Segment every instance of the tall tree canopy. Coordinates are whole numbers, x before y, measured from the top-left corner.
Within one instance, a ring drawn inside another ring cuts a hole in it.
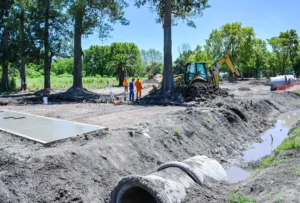
[[[116,76],[119,81],[119,86],[123,86],[123,81],[125,77],[131,76],[138,72],[141,65],[140,60],[141,59],[140,52],[137,46],[133,43],[112,43],[110,47],[110,65],[111,69]]]
[[[281,32],[278,37],[274,37],[268,40],[268,41],[272,47],[273,51],[276,55],[276,60],[278,60],[279,64],[278,64],[281,70],[281,74],[285,74],[289,66],[293,68],[296,73],[297,71],[297,66],[295,66],[297,57],[298,57],[299,53],[299,37],[296,31],[292,29],[285,32]]]
[[[201,16],[203,15],[203,10],[209,7],[208,0],[190,0],[186,1],[166,0],[162,1],[148,0],[135,0],[135,5],[139,7],[144,5],[149,4],[152,11],[157,13],[156,23],[163,23],[164,35],[164,66],[163,75],[162,92],[167,93],[174,88],[174,82],[172,64],[172,41],[171,26],[177,24],[181,20],[186,21],[188,25],[192,27],[197,27],[193,20],[194,17]]]
[[[157,74],[161,72],[162,60],[162,53],[159,51],[154,49],[144,50],[142,48],[141,52],[141,55],[143,63],[144,66],[148,74],[149,75],[153,75]]]
[[[219,29],[216,29],[212,31],[209,37],[206,41],[206,45],[207,49],[211,52],[214,59],[215,60],[223,55],[224,51],[228,51],[235,64],[240,68],[247,67],[249,66],[249,55],[251,55],[253,51],[253,47],[255,35],[253,27],[242,27],[242,23],[234,22],[236,23],[226,24]]]
[[[32,35],[34,35],[36,42],[39,46],[43,48],[44,80],[44,89],[51,89],[50,78],[50,73],[53,57],[57,56],[61,56],[70,55],[72,34],[69,30],[70,30],[69,18],[66,9],[61,8],[67,8],[68,4],[67,1],[61,0],[32,0],[30,8],[32,29]]]
[[[96,27],[99,28],[100,33],[99,36],[103,37],[107,37],[109,31],[112,30],[112,24],[119,22],[123,25],[127,25],[130,23],[124,17],[124,8],[127,7],[127,3],[125,1],[121,0],[95,1],[93,0],[70,0],[71,4],[69,9],[72,19],[74,23],[74,66],[73,85],[72,89],[81,91],[83,89],[82,82],[82,54],[83,54],[81,41],[83,36],[87,36],[90,34],[92,34]]]

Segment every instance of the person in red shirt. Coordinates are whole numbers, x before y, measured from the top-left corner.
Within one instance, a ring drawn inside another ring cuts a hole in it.
[[[138,77],[137,80],[135,83],[136,88],[137,90],[137,94],[136,98],[138,99],[141,98],[142,94],[142,83],[139,79]]]

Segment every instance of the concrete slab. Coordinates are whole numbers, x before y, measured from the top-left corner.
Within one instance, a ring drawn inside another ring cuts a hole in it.
[[[5,110],[0,110],[0,130],[2,130],[25,138],[39,142],[45,144],[51,143],[71,137],[90,132],[99,130],[108,129],[104,127],[78,123],[74,122],[45,117],[11,111]]]

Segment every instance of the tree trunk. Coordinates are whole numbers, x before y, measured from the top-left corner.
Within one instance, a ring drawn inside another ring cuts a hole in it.
[[[121,70],[119,74],[119,85],[120,87],[123,86],[123,82],[125,78],[125,72]]]
[[[9,90],[9,86],[8,71],[9,50],[9,27],[6,20],[6,24],[4,28],[3,35],[3,53],[2,64],[2,72],[1,89],[5,91],[8,90]],[[8,19],[9,15],[9,11],[12,4],[11,0],[7,0],[5,4],[5,19]]]
[[[20,71],[21,87],[21,91],[24,90],[26,90],[27,87],[26,82],[26,78],[25,61],[24,46],[25,48],[24,42],[25,38],[24,27],[24,8],[22,5],[21,9],[20,22],[20,42],[21,40],[20,46],[21,44],[20,55],[21,60],[20,63]]]
[[[164,66],[163,77],[162,90],[165,94],[166,93],[170,92],[174,87],[174,81],[172,63],[172,37],[171,32],[172,28],[171,19],[171,0],[165,0],[165,12],[163,30],[164,28]]]
[[[45,20],[44,37],[44,47],[45,51],[44,56],[44,89],[49,89],[51,88],[50,77],[50,71],[51,67],[50,60],[49,51],[50,53],[49,36],[49,20],[50,4],[50,0],[45,0]]]
[[[75,21],[75,27],[74,46],[74,63],[73,82],[73,88],[77,89],[81,89],[83,88],[82,81],[82,49],[81,45],[82,33],[82,28],[83,14],[81,9],[78,9],[76,14]]]

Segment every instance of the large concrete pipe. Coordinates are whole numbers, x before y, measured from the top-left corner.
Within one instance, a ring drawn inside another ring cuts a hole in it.
[[[216,161],[205,156],[196,156],[185,160],[182,162],[171,162],[164,164],[158,168],[157,172],[151,174],[146,176],[130,176],[123,178],[113,190],[111,194],[110,202],[113,203],[179,203],[183,201],[186,195],[186,190],[198,184],[205,184],[210,177],[218,181],[228,181],[227,174],[222,166]]]
[[[296,78],[293,77],[295,76],[289,75],[281,75],[283,76],[271,77],[270,89],[271,91],[276,90],[284,89],[288,88],[297,84],[297,82]]]

